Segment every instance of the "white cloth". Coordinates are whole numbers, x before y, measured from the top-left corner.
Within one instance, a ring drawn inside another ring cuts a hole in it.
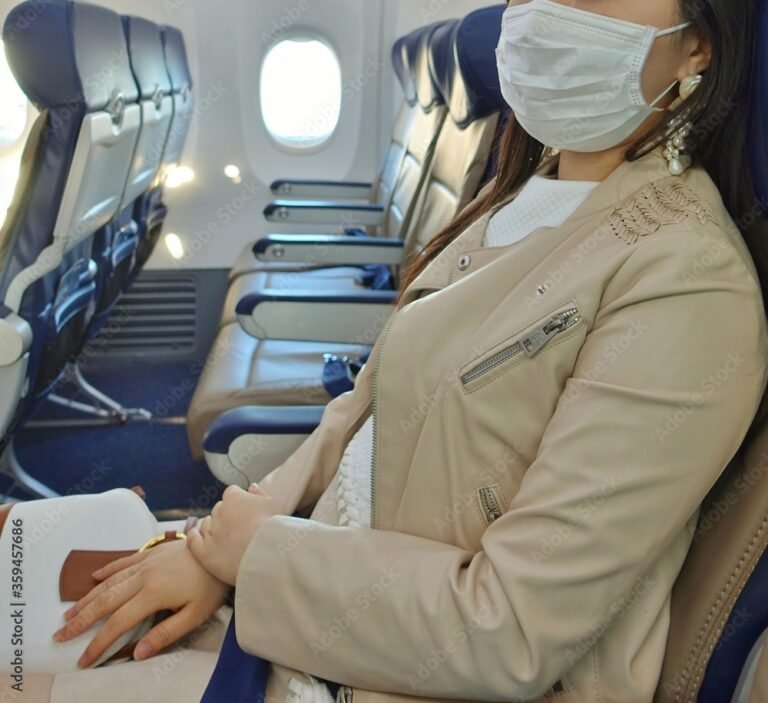
[[[339,465],[337,489],[337,507],[339,526],[358,527],[368,527],[371,522],[371,466],[373,443],[373,418],[369,417],[348,444]]]
[[[544,227],[557,227],[562,225],[578,208],[597,185],[597,182],[581,181],[564,181],[538,176],[533,176],[514,200],[501,209],[491,218],[485,235],[484,246],[508,246],[522,240],[537,229]]]
[[[564,181],[537,176],[533,176],[514,200],[501,209],[490,219],[484,240],[484,246],[508,246],[522,240],[538,228],[561,226],[578,208],[599,183],[584,181]],[[337,507],[340,525],[352,527],[369,526],[371,518],[371,471],[373,444],[373,418],[369,418],[348,443],[340,463],[338,472]]]

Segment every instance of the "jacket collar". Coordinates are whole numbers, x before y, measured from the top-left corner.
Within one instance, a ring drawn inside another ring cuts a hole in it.
[[[499,206],[481,216],[450,244],[420,275],[402,296],[401,304],[406,304],[418,298],[421,291],[442,289],[457,279],[456,261],[468,253],[479,263],[496,259],[523,244],[538,240],[541,233],[547,232],[547,247],[550,251],[591,220],[600,217],[606,217],[625,201],[647,185],[670,177],[668,166],[659,148],[632,162],[625,161],[594,189],[562,226],[553,228],[545,227],[536,230],[523,240],[507,246],[497,247],[483,247],[483,242],[490,219],[496,211],[513,200],[520,190],[513,192]],[[559,159],[554,157],[540,166],[536,173],[540,175],[549,175],[556,172]]]

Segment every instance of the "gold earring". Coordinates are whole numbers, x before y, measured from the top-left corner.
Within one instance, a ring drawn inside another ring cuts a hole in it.
[[[669,136],[663,154],[667,161],[670,173],[675,176],[680,176],[690,167],[692,160],[689,154],[686,142],[695,125],[683,118],[678,117],[670,123],[668,132]],[[681,82],[679,92],[680,97],[670,106],[670,110],[674,110],[692,95],[700,85],[703,79],[702,75],[696,74],[687,77]]]

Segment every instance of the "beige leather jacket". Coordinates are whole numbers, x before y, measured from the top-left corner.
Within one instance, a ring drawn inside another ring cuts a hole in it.
[[[741,443],[765,390],[768,341],[764,309],[753,263],[711,180],[701,168],[671,178],[659,153],[617,168],[562,227],[542,229],[508,247],[481,248],[487,216],[468,229],[413,284],[377,343],[353,390],[331,402],[316,432],[262,484],[282,501],[286,513],[313,509],[331,484],[346,444],[372,411],[374,416],[373,529],[342,528],[291,517],[273,517],[257,532],[239,568],[236,600],[237,636],[242,647],[275,663],[347,685],[355,703],[411,700],[425,697],[479,701],[533,701],[649,703],[656,687],[667,635],[670,592],[690,544],[698,506]]]

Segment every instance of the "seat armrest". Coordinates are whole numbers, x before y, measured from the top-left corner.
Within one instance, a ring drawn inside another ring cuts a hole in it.
[[[257,260],[267,262],[290,262],[329,265],[333,266],[377,264],[389,266],[398,266],[402,264],[404,245],[404,240],[392,237],[353,237],[346,235],[328,235],[272,234],[261,238],[253,245],[253,253]]]
[[[383,225],[385,221],[385,209],[382,205],[314,200],[278,200],[269,204],[264,210],[264,217],[269,221],[292,225],[301,224],[347,227],[378,227]]]
[[[286,406],[276,407],[258,406],[233,409],[219,416],[210,426],[203,441],[203,445],[207,463],[212,473],[223,483],[238,485],[245,489],[251,482],[257,482],[282,463],[301,445],[320,423],[325,406]]]
[[[32,344],[33,338],[32,330],[28,323],[9,308],[0,303],[0,367],[10,366],[18,362],[29,350]]]
[[[246,406],[227,411],[213,421],[206,432],[203,442],[203,447],[206,452],[223,454],[228,452],[235,440],[246,435],[310,435],[321,421],[325,406]]]
[[[274,181],[271,185],[271,190],[274,195],[283,198],[296,198],[318,200],[333,200],[337,201],[350,200],[368,200],[372,197],[373,187],[371,183],[298,179],[281,179]]]
[[[238,320],[243,330],[253,337],[264,340],[315,341],[336,343],[373,345],[393,311],[397,293],[393,291],[364,291],[359,294],[338,293],[320,294],[316,292],[287,292],[265,291],[244,296],[236,306]]]

